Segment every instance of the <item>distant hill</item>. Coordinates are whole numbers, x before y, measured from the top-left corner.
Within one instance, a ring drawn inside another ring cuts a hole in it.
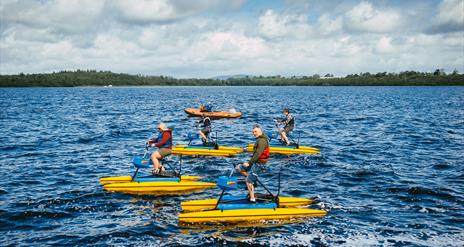
[[[210,79],[217,80],[222,80],[237,79],[241,79],[245,78],[250,77],[249,75],[239,74],[237,75],[226,75],[213,77]]]

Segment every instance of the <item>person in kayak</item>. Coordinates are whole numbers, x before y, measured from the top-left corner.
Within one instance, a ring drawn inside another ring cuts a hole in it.
[[[277,120],[277,122],[284,125],[283,127],[279,129],[281,140],[283,140],[284,141],[286,145],[290,145],[288,138],[289,133],[294,130],[295,124],[295,120],[292,114],[290,113],[288,108],[284,108],[283,113],[285,117],[286,118],[280,119],[282,120]]]
[[[211,103],[209,101],[208,104],[205,105],[201,105],[199,109],[200,109],[200,112],[211,112],[213,111],[213,107]]]
[[[172,150],[172,130],[167,128],[164,123],[159,123],[158,128],[159,134],[157,138],[154,138],[148,141],[146,144],[152,147],[156,147],[159,149],[151,154],[151,159],[154,165],[153,175],[155,175],[161,172],[165,172],[165,168],[161,164],[160,160],[164,159],[167,156],[171,154]]]
[[[255,125],[252,130],[252,132],[256,139],[253,149],[253,153],[251,158],[246,162],[237,166],[236,168],[242,175],[246,177],[246,185],[249,192],[249,196],[250,202],[256,202],[254,191],[255,185],[257,181],[258,177],[258,173],[263,169],[262,165],[266,164],[270,157],[270,153],[269,138],[263,133],[261,128],[259,125]]]
[[[203,113],[202,118],[198,123],[199,125],[200,123],[202,128],[199,132],[199,134],[205,146],[208,145],[208,139],[209,135],[212,130],[211,124],[211,120],[209,117],[205,117]]]

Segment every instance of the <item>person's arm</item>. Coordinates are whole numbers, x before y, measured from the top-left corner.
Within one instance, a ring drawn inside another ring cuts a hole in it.
[[[171,137],[171,134],[168,132],[164,132],[162,136],[162,137],[161,141],[155,144],[156,147],[160,147],[164,145]]]
[[[252,156],[248,162],[250,164],[256,163],[259,159],[259,158],[264,151],[266,146],[266,141],[262,138],[261,137],[258,141],[257,146]]]
[[[147,144],[149,144],[156,143],[158,140],[158,138],[154,138],[152,139],[148,141],[147,140]]]

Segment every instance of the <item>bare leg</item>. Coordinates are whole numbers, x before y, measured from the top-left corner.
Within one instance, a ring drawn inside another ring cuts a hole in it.
[[[202,140],[206,143],[208,143],[208,139],[205,134],[201,131],[199,131],[199,134]]]
[[[286,143],[289,144],[289,141],[287,136],[285,132],[282,132],[281,135]]]
[[[250,197],[250,201],[256,201],[254,192],[254,188],[253,184],[252,184],[247,181],[246,180],[246,185],[249,192]],[[249,176],[248,175],[248,172],[238,169],[238,165],[236,169],[245,177]],[[249,164],[245,162],[243,165],[244,167],[248,167],[249,165]]]
[[[155,171],[159,171],[160,167],[163,171],[165,170],[164,167],[162,167],[159,160],[163,159],[162,158],[158,151],[154,152],[151,156],[151,159],[154,165],[154,167]]]
[[[254,202],[255,200],[256,202],[254,191],[254,187],[252,183],[246,182],[247,187],[249,192],[250,197],[250,201]]]
[[[289,142],[285,132],[283,128],[280,128],[280,135],[282,140],[283,140],[288,144]]]

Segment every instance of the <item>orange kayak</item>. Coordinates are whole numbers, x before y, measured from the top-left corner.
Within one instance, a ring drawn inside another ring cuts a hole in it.
[[[206,111],[201,112],[198,108],[185,108],[184,111],[190,116],[198,117],[202,117],[219,118],[236,118],[241,116],[241,113],[239,112],[204,112]]]

